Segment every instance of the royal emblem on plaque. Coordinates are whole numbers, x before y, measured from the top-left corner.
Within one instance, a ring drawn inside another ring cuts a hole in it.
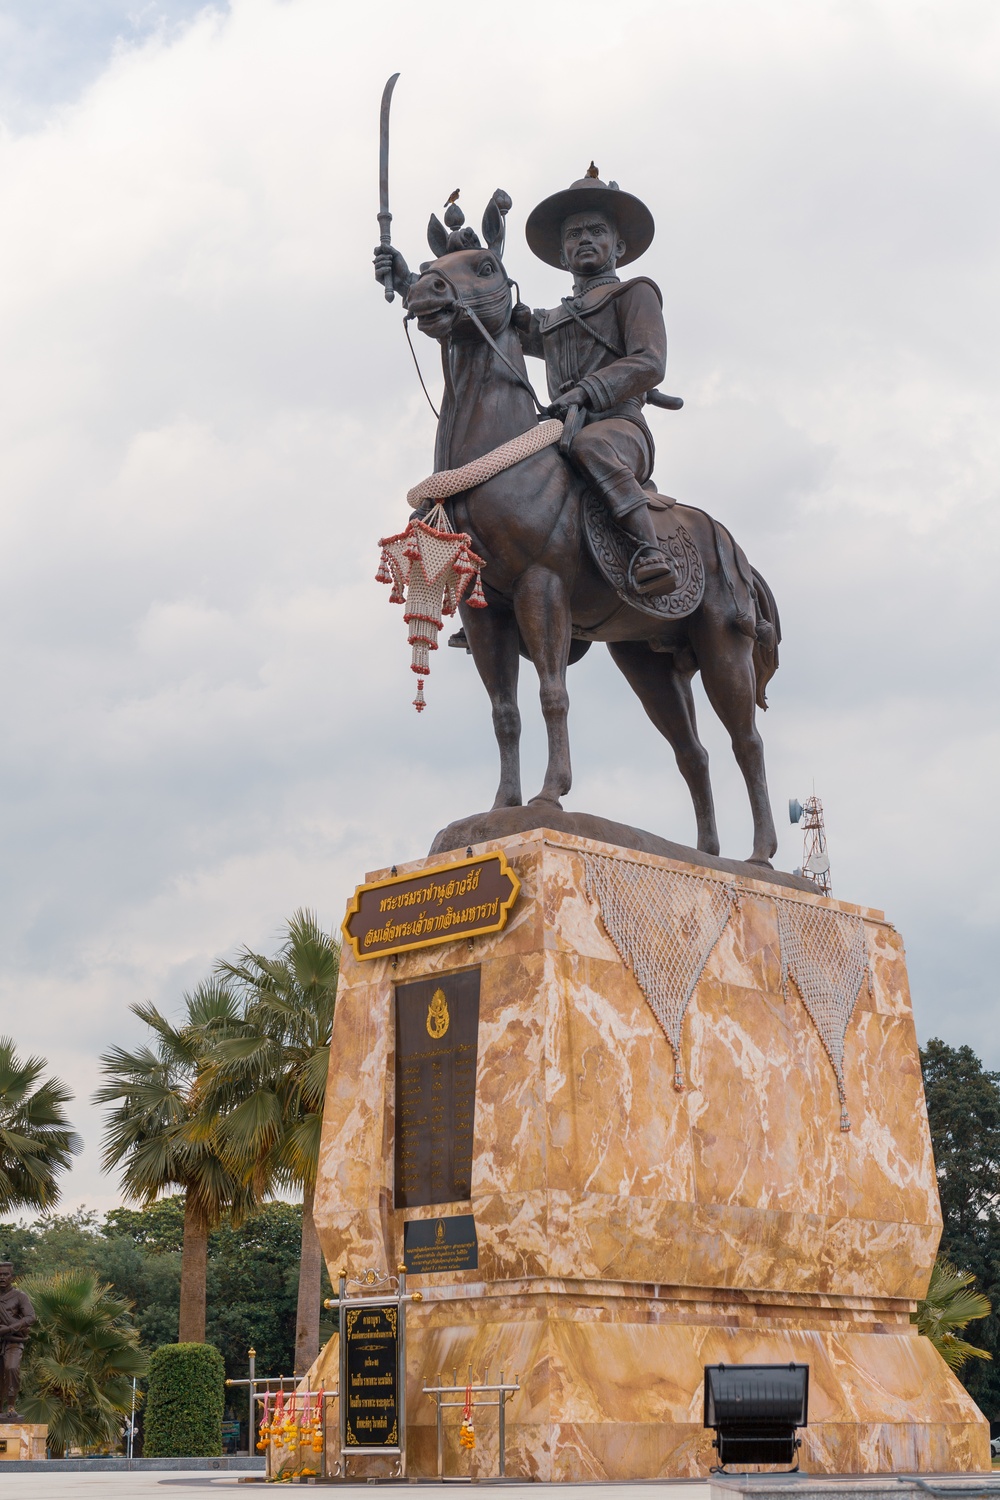
[[[441,1038],[447,1033],[450,1020],[446,999],[443,990],[439,988],[435,991],[428,1008],[426,1020],[426,1029],[431,1038],[436,1040]]]

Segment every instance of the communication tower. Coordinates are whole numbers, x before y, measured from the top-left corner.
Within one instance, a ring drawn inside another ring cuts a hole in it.
[[[832,894],[829,853],[827,847],[822,801],[814,794],[803,803],[794,798],[789,800],[789,815],[791,823],[800,825],[803,832],[803,859],[801,869],[794,871],[813,883],[821,894],[828,896]]]

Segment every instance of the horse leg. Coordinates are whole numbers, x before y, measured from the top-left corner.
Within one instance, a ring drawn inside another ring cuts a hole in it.
[[[511,610],[491,604],[487,609],[473,610],[463,606],[461,611],[462,621],[476,667],[491,699],[493,724],[500,755],[500,779],[493,807],[497,808],[522,805],[519,747],[521,724],[517,698],[519,662],[519,637],[517,623]]]
[[[754,842],[749,862],[768,865],[777,848],[777,840],[767,786],[762,741],[756,727],[756,684],[752,641],[727,622],[722,622],[710,628],[710,639],[703,636],[694,643],[707,696],[714,710],[730,735],[734,755],[745,780],[753,816]]]
[[[572,780],[568,731],[568,693],[566,687],[566,674],[571,641],[571,616],[568,592],[563,580],[555,571],[535,566],[523,573],[515,585],[514,606],[517,622],[538,674],[540,702],[547,732],[548,758],[545,778],[540,792],[530,800],[531,804],[545,803],[560,806],[560,798],[570,790]]]
[[[645,642],[608,643],[609,653],[640,700],[648,717],[673,748],[677,765],[690,791],[697,822],[697,849],[716,856],[720,850],[709,770],[708,753],[698,737],[694,702],[689,675],[676,671],[671,654],[653,652]]]

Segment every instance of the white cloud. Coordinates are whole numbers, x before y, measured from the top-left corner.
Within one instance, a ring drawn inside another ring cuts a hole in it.
[[[0,741],[0,989],[6,1025],[75,1085],[89,1150],[66,1195],[100,1202],[113,1190],[96,1172],[95,1053],[136,1033],[126,1004],[149,996],[167,1009],[236,943],[268,944],[296,905],[314,905],[332,922],[366,868],[422,853],[439,825],[490,803],[496,771],[486,703],[467,657],[439,652],[419,719],[400,616],[374,582],[377,537],[403,519],[405,490],[430,469],[433,433],[393,308],[372,283],[379,93],[389,71],[403,69],[393,106],[392,204],[398,243],[414,264],[423,256],[422,225],[457,183],[471,220],[498,184],[514,195],[507,266],[535,306],[562,295],[561,277],[532,261],[521,239],[527,209],[590,161],[651,202],[659,237],[639,268],[662,282],[671,341],[670,387],[688,399],[683,414],[655,416],[662,488],[717,511],[776,589],[785,626],[783,661],[763,724],[775,811],[815,782],[827,803],[837,893],[883,906],[907,936],[921,1031],[970,1041],[1000,1065],[991,1017],[996,884],[991,776],[997,749],[996,195],[991,189],[1000,119],[995,83],[1000,26],[992,5],[709,0],[538,8],[519,1],[500,13],[439,3],[349,11],[320,0],[238,0],[113,54],[93,82],[26,129],[22,110],[0,141],[0,188],[7,227],[0,246],[0,694],[6,713]],[[575,806],[689,840],[694,820],[671,757],[601,651],[572,670]],[[703,707],[727,853],[747,852],[746,800],[722,733]],[[528,788],[541,776],[542,740],[530,672],[522,679]],[[799,862],[798,832],[784,828],[780,861]],[[435,349],[420,339],[423,368],[435,375]]]

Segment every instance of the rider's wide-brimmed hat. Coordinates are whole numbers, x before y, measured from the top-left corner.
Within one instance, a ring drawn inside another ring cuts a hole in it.
[[[561,225],[569,215],[595,209],[612,217],[627,248],[617,264],[624,265],[638,258],[652,242],[655,230],[652,214],[640,199],[620,189],[617,184],[601,181],[592,162],[588,175],[542,201],[529,215],[525,231],[529,247],[543,261],[558,268],[562,265]]]

